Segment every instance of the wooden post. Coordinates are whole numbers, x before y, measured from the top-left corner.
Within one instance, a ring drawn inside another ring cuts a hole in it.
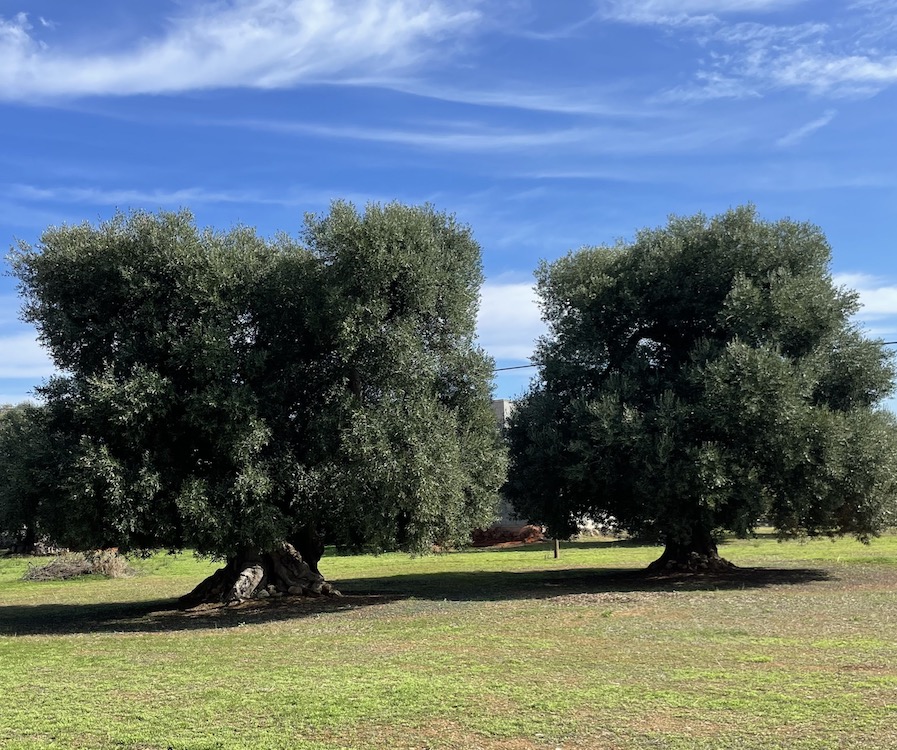
[[[554,560],[559,558],[559,542],[558,538],[554,538],[553,543]]]

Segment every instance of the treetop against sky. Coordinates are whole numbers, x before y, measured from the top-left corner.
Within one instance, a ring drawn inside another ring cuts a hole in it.
[[[870,334],[897,340],[897,147],[897,0],[555,0],[357,0],[149,0],[60,3],[47,0],[0,0],[0,225],[7,242],[34,242],[46,226],[108,219],[116,210],[191,208],[202,226],[253,225],[263,234],[299,231],[305,211],[326,212],[331,201],[433,203],[471,225],[484,251],[486,276],[479,327],[482,343],[502,367],[525,363],[542,328],[532,294],[532,272],[541,258],[552,260],[571,249],[632,237],[638,227],[663,225],[668,214],[715,213],[752,200],[764,218],[790,217],[819,224],[833,245],[836,280],[861,291],[861,318]],[[0,401],[20,401],[53,370],[30,328],[20,322],[14,280],[3,275],[0,288]],[[513,397],[531,375],[519,369],[497,377],[496,396]]]

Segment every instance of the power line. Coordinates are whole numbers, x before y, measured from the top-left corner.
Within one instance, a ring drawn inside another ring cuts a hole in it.
[[[522,369],[529,368],[537,367],[539,365],[533,364],[528,364],[524,365],[512,366],[508,367],[494,368],[494,372]]]

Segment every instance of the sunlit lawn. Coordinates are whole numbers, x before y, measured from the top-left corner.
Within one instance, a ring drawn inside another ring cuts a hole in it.
[[[564,545],[557,561],[546,546],[409,558],[403,555],[326,557],[321,569],[346,595],[336,600],[268,600],[231,609],[178,613],[172,599],[187,591],[216,566],[186,555],[136,562],[143,574],[130,580],[87,579],[53,583],[20,582],[29,559],[0,559],[0,748],[17,748],[597,748],[897,748],[897,536],[887,536],[866,547],[850,540],[777,543],[771,537],[728,543],[720,551],[739,566],[761,568],[723,580],[651,580],[633,573],[659,555],[660,549],[604,540]]]

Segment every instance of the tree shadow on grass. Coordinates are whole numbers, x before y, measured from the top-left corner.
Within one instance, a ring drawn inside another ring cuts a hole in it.
[[[235,606],[205,606],[185,611],[179,609],[177,598],[127,602],[117,602],[94,604],[56,604],[13,606],[0,606],[0,636],[92,634],[96,633],[161,632],[238,627],[304,618],[325,613],[379,605],[402,597],[395,596],[354,594],[345,597],[323,598],[287,597],[248,601]]]
[[[665,546],[661,543],[654,543],[638,538],[598,536],[594,537],[577,538],[574,542],[566,541],[560,541],[561,555],[568,548],[579,550],[595,549],[643,548],[653,546],[657,549],[657,558],[662,554]],[[548,540],[539,542],[512,542],[492,546],[471,548],[468,552],[487,552],[491,553],[516,552],[529,552],[550,553],[553,548],[553,541]],[[751,540],[767,539],[778,542],[781,538],[776,531],[759,531],[744,539]],[[727,535],[718,540],[718,544],[721,548],[728,544],[741,540],[733,535]]]
[[[622,539],[603,537],[578,539],[574,542],[566,541],[560,541],[561,555],[568,548],[579,550],[596,549],[604,549],[645,547],[648,543],[642,540],[634,539]],[[536,542],[510,542],[490,546],[468,548],[467,553],[490,553],[523,552],[551,553],[553,549],[553,540]],[[663,550],[663,545],[657,545],[657,556],[659,557]]]
[[[585,604],[593,597],[596,603],[660,592],[683,592],[748,589],[801,584],[832,580],[833,576],[825,570],[805,568],[736,568],[724,573],[661,575],[630,569],[595,569],[511,572],[474,571],[400,575],[374,578],[361,578],[333,581],[345,596],[318,598],[289,597],[254,600],[231,607],[208,606],[185,611],[177,610],[177,599],[87,604],[0,605],[0,636],[95,633],[166,632],[200,629],[229,628],[300,619],[323,614],[380,606],[404,599],[417,599],[441,601],[492,601],[535,600],[576,596]]]
[[[708,574],[659,574],[640,569],[577,569],[510,572],[457,572],[403,575],[338,581],[336,585],[345,593],[457,601],[493,601],[549,598],[574,594],[588,594],[701,591],[751,589],[785,585],[795,585],[832,580],[833,576],[828,571],[810,568],[742,568]]]

